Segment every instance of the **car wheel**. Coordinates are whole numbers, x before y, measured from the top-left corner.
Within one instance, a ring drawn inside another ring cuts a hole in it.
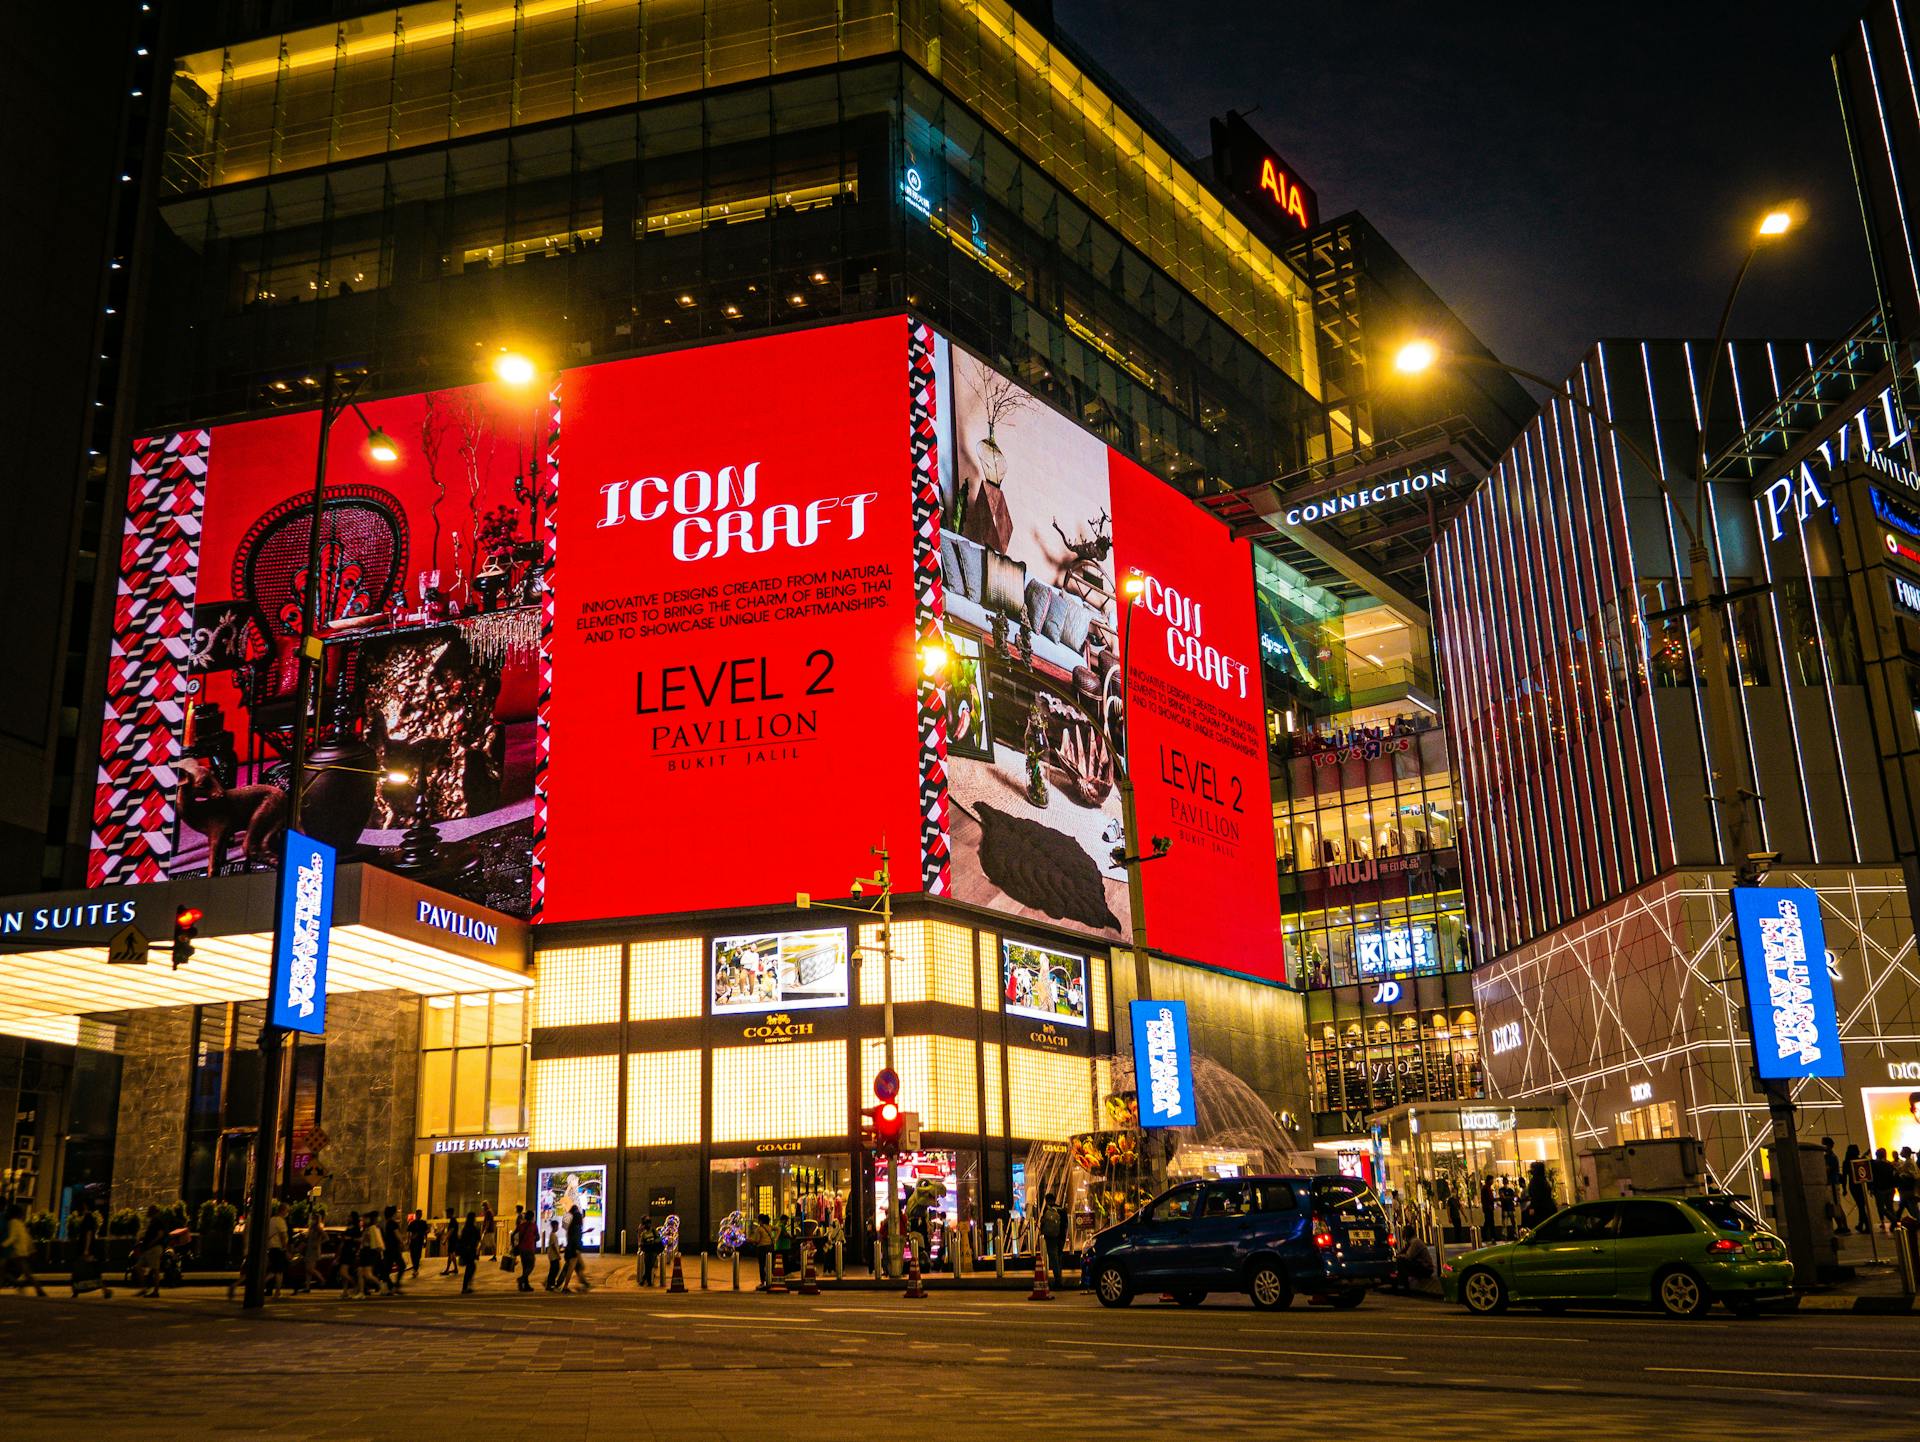
[[[1334,1309],[1347,1310],[1359,1307],[1364,1301],[1366,1296],[1366,1289],[1356,1287],[1343,1289],[1333,1294],[1329,1300]]]
[[[1123,1307],[1129,1305],[1132,1299],[1132,1293],[1123,1269],[1116,1264],[1109,1263],[1101,1266],[1095,1274],[1094,1287],[1097,1298],[1104,1307]]]
[[[1469,1311],[1482,1315],[1498,1314],[1508,1309],[1508,1288],[1498,1275],[1489,1269],[1482,1267],[1469,1271],[1460,1283],[1460,1298]]]
[[[1255,1308],[1262,1310],[1284,1310],[1292,1304],[1293,1291],[1287,1276],[1280,1266],[1272,1262],[1262,1262],[1255,1265],[1248,1276],[1248,1292]]]
[[[1171,1295],[1177,1304],[1182,1307],[1195,1307],[1200,1305],[1208,1294],[1202,1290],[1187,1289],[1174,1291]]]
[[[1674,1268],[1662,1274],[1656,1279],[1654,1289],[1655,1299],[1666,1314],[1673,1317],[1699,1317],[1707,1311],[1711,1304],[1711,1295],[1697,1276],[1686,1268]]]

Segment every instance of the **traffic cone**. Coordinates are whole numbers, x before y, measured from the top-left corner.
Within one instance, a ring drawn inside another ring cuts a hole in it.
[[[802,1277],[796,1291],[798,1295],[816,1296],[820,1293],[814,1261],[813,1245],[809,1244],[804,1247],[804,1264]]]
[[[906,1256],[908,1271],[908,1286],[903,1296],[912,1299],[924,1299],[929,1295],[923,1284],[917,1251],[910,1240],[906,1248]]]
[[[681,1254],[677,1250],[672,1253],[672,1264],[671,1281],[667,1290],[671,1294],[685,1294],[687,1290],[683,1275]]]
[[[1054,1299],[1050,1286],[1049,1269],[1044,1251],[1036,1253],[1035,1261],[1034,1284],[1027,1300],[1036,1301],[1050,1301]]]
[[[777,1251],[772,1254],[771,1280],[767,1290],[771,1294],[787,1294],[789,1290],[785,1281],[784,1253]]]

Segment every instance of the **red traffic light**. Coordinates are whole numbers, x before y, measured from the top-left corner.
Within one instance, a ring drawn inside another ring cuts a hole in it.
[[[197,907],[181,906],[176,909],[171,951],[171,966],[176,970],[191,960],[193,953],[193,942],[197,934],[197,927],[205,913]]]
[[[176,931],[192,931],[203,918],[204,912],[198,908],[182,906],[176,910],[175,925]]]

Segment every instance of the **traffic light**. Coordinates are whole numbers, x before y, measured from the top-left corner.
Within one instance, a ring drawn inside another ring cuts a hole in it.
[[[194,941],[197,936],[197,927],[204,914],[200,908],[181,906],[176,910],[172,943],[171,958],[172,969],[177,970],[192,958]]]
[[[887,1100],[871,1109],[875,1139],[875,1149],[884,1153],[894,1153],[900,1150],[901,1131],[906,1117],[896,1100]]]

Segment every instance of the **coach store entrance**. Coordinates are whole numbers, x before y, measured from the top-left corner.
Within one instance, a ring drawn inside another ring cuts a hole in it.
[[[835,1237],[844,1237],[852,1187],[853,1167],[849,1153],[803,1153],[771,1150],[785,1144],[767,1143],[768,1150],[748,1157],[717,1159],[710,1166],[710,1204],[716,1232],[724,1232],[731,1223],[749,1231],[757,1217],[765,1215],[778,1233],[782,1222],[828,1251]]]

